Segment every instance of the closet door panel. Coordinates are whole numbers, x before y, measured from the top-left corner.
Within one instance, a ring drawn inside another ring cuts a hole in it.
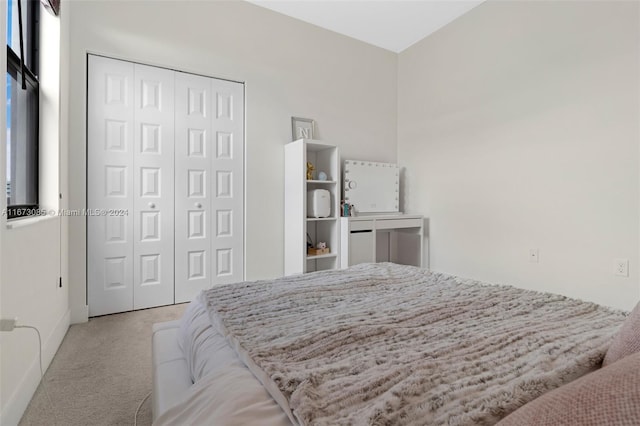
[[[212,224],[213,230],[211,239],[213,267],[213,284],[221,284],[242,281],[244,277],[244,262],[243,258],[244,242],[244,84],[227,81],[212,79],[212,98],[214,102],[213,127],[213,145],[211,185],[214,189],[212,204]]]
[[[87,205],[91,210],[87,219],[88,293],[90,316],[190,301],[201,291],[215,284],[242,281],[244,272],[244,85],[236,83],[96,56],[89,54],[88,101]]]
[[[87,276],[89,315],[94,316],[133,310],[133,205],[134,95],[134,67],[131,63],[90,55],[88,62],[87,169]],[[114,214],[115,209],[124,214]]]
[[[173,281],[174,277],[173,262],[174,250],[174,72],[170,70],[136,64],[134,70],[134,118],[133,187],[134,191],[133,228],[134,259],[133,264],[133,290],[134,310],[174,303]]]
[[[210,183],[212,154],[211,125],[212,121],[211,94],[211,79],[184,73],[175,72],[176,89],[175,106],[175,269],[175,303],[191,301],[199,291],[211,287],[211,200],[213,188]]]

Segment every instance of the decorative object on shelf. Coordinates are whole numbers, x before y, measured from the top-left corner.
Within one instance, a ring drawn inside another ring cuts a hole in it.
[[[315,121],[312,119],[303,118],[299,117],[292,117],[292,136],[293,140],[304,139],[314,139],[314,135]]]
[[[323,171],[319,171],[318,176],[317,175],[318,180],[323,181],[329,180],[327,174]]]
[[[307,169],[306,176],[307,180],[313,180],[313,172],[315,169],[315,168],[311,162],[307,162],[306,167],[307,165]]]
[[[354,206],[348,202],[342,201],[341,204],[341,213],[342,217],[346,217],[353,216],[354,210]]]
[[[316,218],[325,218],[331,216],[331,193],[326,189],[314,189],[307,192],[307,217]]]
[[[318,255],[329,254],[331,250],[327,246],[326,242],[318,242],[315,248],[314,247],[308,248],[308,255]]]

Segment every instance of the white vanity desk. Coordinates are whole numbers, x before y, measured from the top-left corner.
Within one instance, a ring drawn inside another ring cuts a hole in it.
[[[423,267],[423,239],[424,219],[423,215],[388,214],[347,217],[341,217],[340,222],[341,243],[340,251],[341,257],[339,265],[343,268],[360,263],[389,261],[397,263]]]

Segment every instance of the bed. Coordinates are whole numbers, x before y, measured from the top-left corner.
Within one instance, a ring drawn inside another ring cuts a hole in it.
[[[388,263],[358,265],[341,271],[325,271],[271,280],[238,283],[215,287],[200,294],[188,307],[181,321],[154,325],[153,344],[153,416],[155,425],[261,425],[270,426],[301,425],[433,425],[494,424],[534,401],[600,369],[611,343],[628,315],[623,312],[566,297],[462,279],[413,267]]]

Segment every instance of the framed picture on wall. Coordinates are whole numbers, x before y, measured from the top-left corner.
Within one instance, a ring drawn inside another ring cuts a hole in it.
[[[292,117],[292,140],[305,139],[314,139],[314,135],[315,121],[311,119],[304,118],[298,117]]]

